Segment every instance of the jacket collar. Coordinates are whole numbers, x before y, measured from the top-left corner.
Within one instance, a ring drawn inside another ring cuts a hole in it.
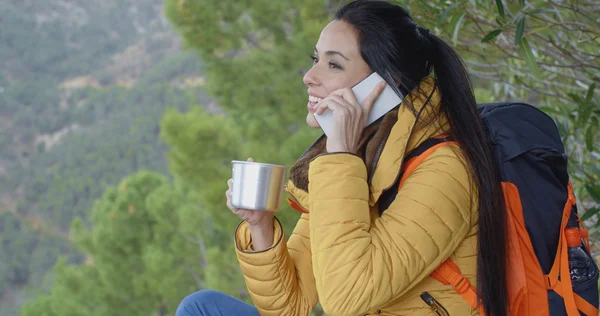
[[[431,77],[426,77],[421,83],[419,89],[413,90],[397,108],[388,113],[376,123],[366,128],[362,141],[363,145],[360,155],[367,166],[370,191],[370,206],[375,205],[382,193],[394,184],[401,169],[404,157],[424,141],[432,137],[446,132],[449,128],[446,118],[442,115],[437,118],[433,116],[440,106],[440,96],[435,86],[435,80]],[[304,210],[308,210],[308,167],[311,161],[319,155],[325,153],[326,137],[323,135],[313,143],[290,169],[290,179],[286,185],[286,190]],[[412,104],[416,111],[419,118],[418,123],[415,115],[407,108],[406,103]],[[424,107],[427,102],[431,105]],[[432,124],[425,124],[432,120]]]

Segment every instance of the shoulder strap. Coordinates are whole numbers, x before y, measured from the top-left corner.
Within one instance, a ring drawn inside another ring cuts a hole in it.
[[[388,208],[395,198],[399,189],[414,170],[429,156],[437,149],[444,146],[453,145],[457,145],[458,143],[442,136],[429,139],[424,142],[409,154],[404,160],[403,166],[400,175],[392,188],[384,193],[385,195],[393,194],[393,196],[385,198],[383,206],[381,200],[379,205],[380,215]],[[457,293],[461,295],[471,307],[479,311],[480,315],[485,315],[482,305],[478,304],[477,294],[475,289],[468,280],[461,273],[457,265],[450,259],[448,259],[432,272],[431,276],[445,285],[451,285]],[[382,206],[385,207],[382,211]]]
[[[459,268],[451,259],[447,259],[431,273],[431,276],[445,285],[451,285],[458,294],[460,294],[471,307],[479,311],[480,315],[485,315],[483,307],[478,301],[478,298],[476,290],[470,282],[461,273]],[[406,161],[403,170],[397,189],[399,190],[411,173],[437,148],[458,143],[451,141],[436,139],[431,140],[436,140],[435,144],[422,152]]]
[[[431,138],[423,142],[406,156],[405,156],[402,169],[395,182],[389,189],[383,192],[378,202],[379,215],[381,216],[385,210],[387,210],[393,201],[394,201],[403,178],[414,170],[418,164],[424,160],[434,149],[455,142],[450,142],[450,140],[445,134],[440,136]],[[408,173],[407,171],[408,165],[415,165]],[[421,157],[418,162],[416,159],[420,157]]]
[[[461,273],[458,267],[451,259],[447,259],[431,273],[431,276],[445,285],[451,285],[458,294],[460,294],[471,307],[479,311],[480,315],[486,315],[482,305],[478,303],[478,299],[476,290],[470,282]]]
[[[458,143],[454,141],[449,141],[445,139],[430,147],[426,149],[424,152],[417,156],[413,157],[408,160],[406,160],[403,166],[400,179],[398,184],[397,191],[401,188],[405,181],[420,164],[434,152],[438,148],[450,145],[458,145]]]

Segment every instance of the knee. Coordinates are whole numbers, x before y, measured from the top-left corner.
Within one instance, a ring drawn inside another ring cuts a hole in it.
[[[207,309],[213,304],[218,301],[218,298],[223,295],[219,292],[212,290],[200,290],[185,297],[181,302],[178,307],[176,311],[176,316],[202,316]]]

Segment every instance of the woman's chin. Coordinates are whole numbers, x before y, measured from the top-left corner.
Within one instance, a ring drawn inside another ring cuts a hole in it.
[[[310,112],[307,114],[306,121],[307,125],[312,128],[320,128],[320,126],[319,124],[314,117],[314,113]]]

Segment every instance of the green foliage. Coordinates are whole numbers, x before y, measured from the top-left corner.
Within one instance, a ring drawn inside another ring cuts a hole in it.
[[[170,147],[168,154],[170,170],[178,184],[182,186],[193,198],[198,200],[204,210],[209,216],[207,220],[213,232],[210,241],[221,246],[228,246],[233,242],[231,232],[239,220],[227,208],[224,202],[224,194],[227,189],[227,181],[231,176],[231,160],[238,160],[250,156],[259,161],[289,165],[295,157],[274,151],[271,143],[260,140],[249,140],[243,132],[244,128],[234,125],[228,117],[211,115],[198,106],[185,113],[180,113],[174,109],[166,112],[161,123],[162,138]],[[290,230],[299,216],[286,205],[284,210],[278,215]],[[305,141],[297,137],[289,140],[290,144],[296,146],[298,140]],[[279,148],[286,150],[287,146]]]
[[[80,216],[86,224],[93,200],[98,199],[109,185],[114,185],[125,175],[144,169],[167,173],[166,148],[158,139],[160,118],[168,105],[181,110],[189,104],[208,100],[202,91],[177,84],[181,76],[200,75],[202,69],[197,57],[190,53],[180,54],[172,32],[163,22],[161,0],[145,1],[143,5],[131,0],[120,1],[80,0],[53,2],[34,0],[33,2],[7,1],[0,3],[0,59],[4,61],[0,65],[0,209],[2,218],[0,224],[0,299],[3,303],[0,314],[15,315],[11,300],[19,304],[27,293],[35,295],[51,286],[54,276],[45,274],[56,262],[57,257],[64,256],[69,263],[81,262],[82,256],[66,237],[72,220]],[[92,83],[85,87],[62,87],[62,82],[84,75]],[[123,76],[137,80],[131,89],[114,85]],[[136,57],[128,60],[128,54]]]
[[[244,135],[249,139],[261,139],[274,145],[281,143],[297,129],[288,131],[293,124],[299,125],[305,116],[306,93],[300,75],[311,66],[309,56],[322,26],[326,24],[330,17],[322,1],[310,1],[299,4],[292,1],[258,1],[237,2],[233,7],[228,2],[202,1],[165,1],[167,16],[184,38],[184,43],[198,51],[207,65],[208,84],[206,88],[226,110],[235,124],[244,127]],[[217,17],[222,17],[223,23]]]
[[[227,2],[203,1],[169,1],[165,2],[167,17],[182,35],[186,45],[199,52],[206,64],[208,81],[206,89],[227,112],[227,117],[207,117],[197,110],[184,114],[167,113],[163,122],[163,135],[171,150],[169,154],[171,173],[194,192],[198,192],[200,199],[207,209],[218,209],[214,216],[219,217],[226,210],[223,199],[227,180],[230,176],[230,160],[252,157],[256,160],[290,165],[320,133],[304,127],[306,95],[300,75],[310,67],[310,54],[322,26],[330,20],[330,9],[321,1],[311,1],[300,3],[292,1],[237,2],[232,8]],[[287,207],[280,213],[289,234],[298,215]],[[194,144],[208,150],[204,151],[194,148]],[[223,222],[222,218],[216,218],[215,222]]]
[[[89,73],[109,62],[112,55],[132,44],[138,35],[138,27],[149,29],[156,28],[150,23],[157,16],[153,5],[160,4],[160,0],[147,1],[143,11],[131,10],[136,5],[134,0],[113,1],[105,5],[104,1],[94,0],[89,1],[75,0],[63,5],[59,2],[50,2],[37,0],[28,5],[18,1],[6,1],[0,4],[0,19],[2,23],[2,33],[0,33],[0,43],[5,43],[0,48],[0,59],[4,61],[2,68],[13,76],[15,80],[22,80],[43,77],[51,77],[60,81],[67,78]]]
[[[600,243],[599,205],[587,188],[596,187],[600,181],[600,171],[598,167],[600,134],[599,124],[600,116],[600,100],[596,87],[599,83],[598,67],[593,61],[599,46],[598,33],[599,21],[596,17],[598,12],[594,1],[567,1],[559,5],[549,1],[456,1],[414,1],[409,4],[410,13],[420,18],[417,22],[433,29],[443,38],[458,37],[456,48],[467,64],[477,87],[491,91],[493,95],[487,101],[500,101],[512,99],[521,99],[538,106],[555,119],[565,145],[569,161],[569,169],[580,204],[580,211],[593,227],[591,237],[594,247]],[[454,31],[455,21],[464,16],[465,22],[458,35]]]
[[[76,119],[81,113],[91,117],[95,125],[78,132],[67,135],[55,146],[30,158],[29,165],[9,171],[8,180],[12,187],[22,186],[24,193],[18,213],[21,218],[35,217],[40,221],[41,231],[20,228],[19,233],[12,234],[0,248],[9,251],[15,249],[27,264],[19,264],[16,260],[5,263],[14,270],[22,270],[30,284],[41,284],[44,275],[54,264],[59,255],[68,255],[73,251],[68,241],[59,237],[64,232],[68,232],[73,217],[86,219],[95,199],[101,196],[106,188],[117,183],[122,176],[145,168],[167,174],[166,146],[159,141],[159,121],[165,109],[169,105],[181,110],[186,108],[190,98],[195,99],[195,94],[178,89],[173,90],[163,83],[151,86],[141,86],[128,89],[115,87],[99,90],[89,91],[82,112],[75,110],[71,113]],[[19,239],[32,240],[32,251],[20,246]],[[0,285],[6,288],[16,284],[13,280],[0,280]],[[73,261],[81,257],[73,255]]]
[[[4,244],[8,244],[8,247],[4,247],[0,249],[0,257],[5,259],[0,262],[0,292],[6,290],[9,284],[26,284],[29,278],[28,268],[29,264],[26,254],[32,251],[35,245],[35,236],[30,234],[23,234],[23,223],[11,213],[0,213],[0,243]]]
[[[65,230],[73,217],[84,216],[91,207],[91,201],[99,196],[109,184],[114,184],[121,175],[131,173],[143,168],[166,172],[165,147],[158,142],[158,122],[167,105],[172,104],[181,109],[185,108],[189,94],[184,91],[171,91],[167,85],[139,86],[131,89],[115,87],[92,91],[86,100],[86,105],[80,111],[76,110],[68,112],[76,118],[85,113],[96,125],[78,133],[69,134],[65,139],[44,153],[31,158],[32,167],[28,167],[28,174],[23,175],[17,169],[13,175],[25,188],[24,208],[31,214],[43,209],[44,216],[54,221],[57,227]]]
[[[147,171],[141,171],[127,177],[116,187],[109,187],[101,199],[96,202],[90,217],[91,229],[87,228],[81,220],[74,220],[71,232],[72,241],[86,257],[85,263],[81,265],[68,264],[63,260],[59,261],[53,271],[55,278],[51,293],[26,304],[21,311],[21,315],[172,315],[182,297],[203,285],[205,273],[213,269],[223,270],[232,259],[225,258],[204,243],[203,239],[206,233],[201,230],[201,221],[193,221],[199,226],[193,227],[185,223],[195,218],[200,219],[203,215],[193,203],[188,202],[163,175]],[[188,217],[193,209],[195,217]],[[212,285],[218,287],[214,280]]]
[[[4,293],[20,298],[28,288],[34,292],[45,289],[42,283],[48,270],[54,265],[58,256],[65,256],[69,262],[80,262],[81,256],[65,237],[73,218],[81,217],[85,221],[95,199],[99,198],[107,187],[115,184],[125,175],[144,169],[167,173],[166,148],[158,139],[159,131],[158,123],[165,109],[170,106],[182,110],[189,104],[208,99],[203,93],[184,86],[178,87],[170,82],[188,74],[198,76],[201,69],[197,56],[189,53],[180,54],[174,51],[154,65],[130,88],[111,85],[105,87],[59,88],[61,78],[79,75],[76,71],[70,70],[63,74],[48,70],[26,68],[37,65],[25,56],[0,66],[0,81],[0,208],[4,200],[15,201],[13,221],[18,224],[2,237],[0,256],[0,299]],[[88,61],[78,61],[71,50],[68,63],[90,70]],[[98,51],[105,62],[121,45]],[[137,34],[122,33],[123,45],[131,43]],[[153,38],[150,42],[172,46],[172,38],[169,42]],[[0,45],[0,54],[11,48]],[[13,36],[7,30],[2,36]],[[102,45],[102,41],[96,38],[96,45]],[[12,7],[18,14],[20,6]],[[38,76],[27,75],[30,70]]]

